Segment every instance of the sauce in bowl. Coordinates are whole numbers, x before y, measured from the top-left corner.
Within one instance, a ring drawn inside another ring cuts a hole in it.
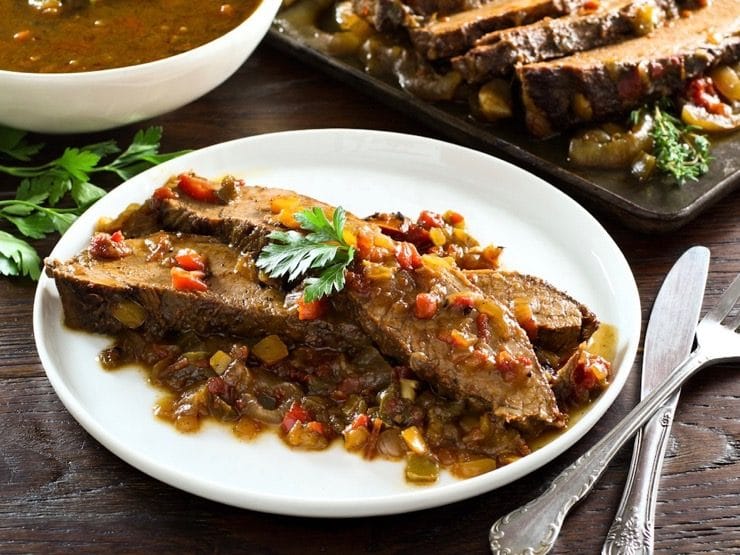
[[[118,0],[0,0],[0,69],[14,71],[40,73],[59,73],[92,71],[140,64],[164,58],[190,50],[211,41],[236,27],[251,15],[259,4],[260,0],[157,0],[138,2]]]

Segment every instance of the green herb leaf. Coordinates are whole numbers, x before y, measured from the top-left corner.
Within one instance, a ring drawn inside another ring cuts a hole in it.
[[[290,282],[305,276],[304,300],[309,303],[343,289],[345,282],[344,272],[354,259],[355,249],[344,241],[343,230],[346,219],[346,212],[340,207],[336,207],[331,223],[327,218],[322,208],[314,207],[294,214],[302,229],[310,233],[304,235],[295,231],[274,231],[267,237],[272,241],[263,248],[258,257],[256,265],[271,277],[277,278],[286,277]]]
[[[41,260],[34,248],[25,241],[19,239],[4,231],[0,231],[0,274],[12,276],[16,275],[28,276],[35,280],[39,279]]]
[[[77,181],[71,185],[70,193],[77,206],[81,208],[87,208],[93,203],[101,198],[106,194],[105,190],[89,182]]]
[[[44,147],[43,143],[32,144],[28,142],[26,138],[27,132],[11,128],[0,126],[0,153],[17,160],[25,162],[30,160],[34,156]]]
[[[0,200],[0,220],[5,220],[16,228],[21,235],[34,239],[41,239],[54,232],[64,233],[80,214],[89,206],[107,192],[90,181],[90,176],[98,172],[112,172],[125,180],[149,167],[182,154],[182,152],[160,154],[158,150],[162,132],[161,128],[150,128],[136,133],[131,146],[108,165],[100,165],[103,158],[122,152],[114,141],[104,141],[79,148],[73,147],[66,148],[58,159],[36,165],[0,165],[0,173],[21,178],[14,200]],[[33,247],[26,242],[3,231],[0,241],[0,273],[7,275],[27,275],[36,280],[40,274],[40,259]],[[44,145],[29,143],[23,131],[0,127],[0,154],[27,163]],[[74,202],[74,207],[57,208],[60,203],[68,205]]]
[[[181,155],[189,151],[181,151],[163,154],[158,153],[162,134],[162,127],[151,127],[145,130],[141,130],[136,133],[131,145],[112,162],[95,171],[107,171],[115,173],[123,180],[129,179],[144,170]]]
[[[679,185],[683,185],[689,180],[696,180],[702,175],[709,171],[710,155],[710,143],[706,136],[699,133],[697,128],[684,124],[680,119],[668,112],[668,106],[664,103],[656,103],[652,111],[653,125],[650,132],[653,139],[653,154],[656,159],[656,168],[660,171],[671,176]],[[635,122],[640,117],[641,111],[637,110],[632,112],[630,119]]]
[[[35,212],[25,217],[18,217],[5,215],[5,218],[15,226],[21,234],[32,239],[41,239],[45,238],[47,234],[51,233],[57,230],[49,215],[43,212]]]
[[[34,204],[39,204],[45,201],[49,196],[50,192],[47,184],[42,178],[28,178],[22,180],[20,185],[17,190],[15,198],[18,200],[22,200]]]
[[[312,302],[326,296],[328,296],[335,292],[341,291],[345,285],[345,270],[350,261],[343,261],[332,265],[325,269],[318,278],[309,278],[305,279],[304,302]]]

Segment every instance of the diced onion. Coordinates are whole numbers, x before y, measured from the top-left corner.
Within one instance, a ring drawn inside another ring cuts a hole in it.
[[[252,353],[266,364],[273,364],[287,357],[288,355],[288,348],[278,335],[271,335],[266,337],[253,346]]]
[[[129,329],[135,329],[142,325],[146,319],[146,310],[140,305],[133,301],[121,301],[112,306],[112,314],[114,318]]]
[[[455,463],[450,467],[450,471],[455,477],[466,479],[486,473],[496,469],[497,465],[495,460],[490,458],[482,458],[469,461]]]
[[[601,129],[591,129],[577,135],[570,141],[569,150],[569,160],[578,165],[587,167],[610,168],[626,168],[636,159],[641,152],[648,151],[652,148],[652,139],[649,132],[652,125],[652,118],[646,115],[643,119],[629,131],[616,127],[604,125]]]
[[[418,428],[416,426],[412,426],[405,429],[401,432],[401,435],[407,445],[413,452],[421,455],[429,452],[429,449],[425,440]]]
[[[481,86],[478,92],[478,107],[482,116],[489,121],[495,121],[501,119],[508,118],[513,115],[513,107],[510,83],[502,79],[492,79]]]
[[[720,66],[711,71],[710,75],[717,90],[727,99],[734,102],[740,101],[740,63],[735,66]]]

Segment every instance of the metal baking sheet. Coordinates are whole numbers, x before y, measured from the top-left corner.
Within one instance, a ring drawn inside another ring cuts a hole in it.
[[[366,74],[359,63],[351,59],[333,57],[306,44],[297,33],[291,35],[274,23],[267,40],[273,46],[321,69],[330,75],[345,82],[393,107],[411,115],[454,142],[494,154],[534,173],[566,192],[594,211],[611,213],[629,227],[646,232],[665,232],[681,227],[740,185],[740,133],[712,137],[714,158],[709,171],[698,181],[679,186],[667,179],[653,179],[646,183],[640,183],[626,173],[575,167],[566,160],[567,138],[559,137],[543,141],[528,135],[522,122],[513,120],[502,124],[489,124],[473,120],[464,107],[453,103],[432,103],[421,100],[404,91],[396,84]]]

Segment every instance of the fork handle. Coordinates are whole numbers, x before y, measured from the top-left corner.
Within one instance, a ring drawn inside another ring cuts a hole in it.
[[[708,364],[710,360],[700,347],[694,351],[624,418],[596,444],[557,476],[543,494],[496,521],[491,528],[489,538],[492,553],[496,555],[512,555],[517,554],[538,555],[548,553],[554,545],[564,520],[570,509],[590,491],[613,457],[628,439],[632,437],[682,384],[697,371]]]
[[[658,491],[662,465],[679,393],[675,392],[668,400],[636,435],[632,461],[623,496],[619,507],[602,549],[602,555],[620,555],[626,553],[637,555],[653,555],[655,503]]]

